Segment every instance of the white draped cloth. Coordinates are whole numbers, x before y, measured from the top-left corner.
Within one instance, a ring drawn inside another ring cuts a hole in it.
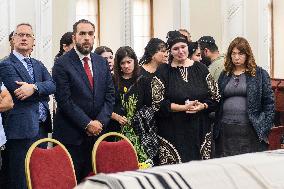
[[[151,168],[143,171],[130,171],[112,174],[100,174],[88,178],[82,183],[77,186],[76,189],[107,189],[111,188],[116,189],[146,189],[150,188],[159,189],[167,188],[171,189],[180,188],[184,189],[188,188],[195,189],[275,189],[284,189],[284,150],[261,152],[208,160],[198,161],[194,161],[187,163],[172,165],[168,165]]]

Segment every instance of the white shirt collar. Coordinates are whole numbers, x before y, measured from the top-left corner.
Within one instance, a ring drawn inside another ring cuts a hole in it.
[[[84,57],[88,57],[90,62],[91,60],[90,52],[88,55],[84,55],[78,51],[76,47],[74,47],[74,48],[76,52],[79,57],[79,58],[82,62]]]
[[[24,56],[20,53],[14,50],[13,49],[13,53],[21,62],[22,60],[23,62],[24,58],[29,58],[31,57],[26,57]]]

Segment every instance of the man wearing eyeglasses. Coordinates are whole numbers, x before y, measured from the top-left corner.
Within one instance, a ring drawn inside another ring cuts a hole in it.
[[[9,163],[9,175],[11,182],[8,188],[15,189],[25,189],[27,188],[25,176],[25,157],[28,150],[32,143],[41,138],[47,137],[47,133],[51,131],[51,122],[48,103],[49,99],[49,96],[55,92],[55,84],[45,66],[39,61],[30,57],[35,41],[31,25],[26,23],[18,24],[12,38],[14,46],[14,49],[7,59],[4,60],[0,65],[0,76],[2,79],[4,84],[11,94],[14,102],[14,108],[9,113],[7,119],[7,126],[5,130],[7,137],[7,147]]]

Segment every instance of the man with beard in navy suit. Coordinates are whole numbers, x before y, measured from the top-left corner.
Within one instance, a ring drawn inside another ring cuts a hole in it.
[[[95,28],[94,24],[87,20],[83,19],[76,22],[73,26],[73,41],[76,43],[74,48],[56,60],[53,69],[53,77],[56,83],[57,90],[55,96],[58,106],[54,121],[54,137],[63,143],[70,153],[73,160],[78,183],[91,172],[91,154],[94,143],[109,121],[113,110],[114,100],[114,89],[110,70],[108,64],[105,59],[98,55],[91,52],[93,48],[94,40]]]

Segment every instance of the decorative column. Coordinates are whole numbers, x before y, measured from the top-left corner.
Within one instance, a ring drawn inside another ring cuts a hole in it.
[[[127,45],[133,47],[133,40],[132,23],[132,1],[130,0],[123,0],[123,3],[121,8],[122,10],[121,18],[122,22],[121,29],[121,46],[123,46]]]
[[[8,41],[9,34],[14,30],[15,26],[14,19],[15,21],[15,0],[0,0],[0,14],[1,12],[0,23],[0,59],[10,54],[10,45]]]
[[[181,28],[185,29],[190,30],[190,13],[189,0],[181,0],[180,7],[180,28]]]
[[[224,20],[223,19],[223,24],[222,28],[223,32],[222,39],[222,46],[223,52],[227,52],[226,51],[230,43],[235,37],[240,36],[246,36],[246,9],[246,5],[244,0],[222,0],[221,8]]]
[[[270,22],[271,24],[270,8],[271,4],[271,0],[261,0],[260,2],[259,0],[258,11],[258,56],[258,60],[257,64],[262,67],[270,73],[270,65],[271,61],[270,57],[271,57],[270,51],[271,39],[271,27]]]
[[[176,0],[178,1],[174,1],[173,8],[173,29],[177,30],[183,28],[181,29],[185,29],[189,30],[190,28],[189,21],[190,19],[189,14],[190,16],[189,1],[191,0]]]
[[[34,30],[36,35],[35,37],[36,41],[34,52],[35,57],[43,62],[45,65],[49,70],[50,71],[53,65],[54,59],[52,55],[52,0],[34,0],[36,9],[35,17],[35,26]]]

